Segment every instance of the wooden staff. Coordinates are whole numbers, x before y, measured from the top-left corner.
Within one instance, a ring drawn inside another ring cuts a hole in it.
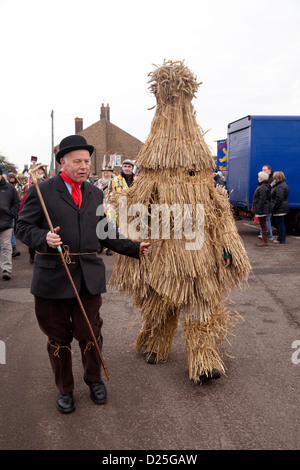
[[[83,314],[85,319],[95,346],[98,353],[99,358],[105,372],[107,378],[109,381],[109,374],[105,364],[98,344],[90,323],[81,300],[65,260],[60,244],[57,248],[60,255],[62,263],[65,269],[70,282],[81,310]],[[55,233],[52,223],[40,190],[37,179],[36,175],[36,171],[44,165],[38,165],[33,168],[29,170],[31,176],[38,195],[39,200],[41,204],[43,211],[48,223],[51,232]]]

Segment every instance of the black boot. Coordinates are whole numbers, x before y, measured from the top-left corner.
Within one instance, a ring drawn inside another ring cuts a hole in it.
[[[207,371],[209,372],[200,375],[200,378],[201,382],[202,382],[213,379],[219,379],[221,376],[221,374],[219,370],[217,369],[212,369],[212,371]]]
[[[12,252],[12,256],[13,258],[17,256],[20,256],[20,252],[15,248],[17,247],[13,247]]]
[[[146,361],[149,364],[157,364],[157,353],[153,352],[151,354],[147,356]]]
[[[107,401],[107,392],[104,384],[102,381],[96,382],[92,382],[87,379],[85,374],[83,378],[85,382],[89,387],[90,389],[90,396],[94,403],[101,405],[101,404],[105,404]]]
[[[64,394],[60,394],[58,395],[57,404],[57,408],[60,412],[65,414],[73,412],[76,408],[74,402],[73,394],[71,391],[70,393]]]
[[[11,278],[11,276],[9,272],[5,270],[4,269],[2,278],[5,280],[10,280]]]

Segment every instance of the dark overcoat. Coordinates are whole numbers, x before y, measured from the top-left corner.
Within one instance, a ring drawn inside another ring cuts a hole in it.
[[[266,215],[270,213],[270,187],[267,181],[263,181],[262,183],[259,183],[254,193],[253,198],[253,202],[252,206],[253,210],[253,214],[260,215]]]
[[[286,182],[282,181],[283,182],[278,182],[274,185],[272,186],[271,193],[271,211],[273,215],[280,214],[285,214],[289,212],[289,204],[288,202],[289,188]]]
[[[60,227],[59,233],[63,244],[69,246],[69,253],[78,253],[71,256],[72,263],[68,265],[72,277],[78,291],[84,281],[89,292],[93,295],[104,293],[106,289],[105,266],[101,258],[96,255],[99,240],[96,231],[97,225],[104,216],[95,214],[103,202],[103,192],[87,181],[81,184],[83,195],[81,209],[79,210],[60,175],[59,174],[39,185],[49,215],[54,228]],[[36,250],[31,291],[33,295],[44,298],[57,299],[71,298],[75,295],[57,250],[50,248],[46,241],[46,235],[50,230],[35,188],[33,185],[29,190],[26,201],[17,222],[16,235],[23,243]],[[118,253],[138,259],[140,243],[123,238],[116,238],[118,236],[113,229],[109,235],[115,234],[115,238],[107,238],[100,241],[102,245]]]
[[[12,227],[12,221],[17,218],[18,212],[20,207],[20,203],[18,195],[16,190],[12,184],[5,181],[3,176],[0,181],[0,232]]]

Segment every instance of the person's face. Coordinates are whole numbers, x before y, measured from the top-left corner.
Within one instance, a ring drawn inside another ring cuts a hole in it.
[[[61,164],[64,170],[73,181],[78,183],[83,182],[87,179],[90,169],[90,156],[89,151],[84,149],[79,149],[81,150],[76,150],[69,153],[63,158],[61,160]]]
[[[269,168],[265,166],[263,166],[262,169],[262,171],[270,175],[271,172]]]
[[[122,165],[122,171],[127,175],[131,174],[133,170],[133,169],[132,165],[126,163]]]
[[[104,179],[106,180],[110,179],[111,175],[111,172],[109,171],[103,171],[102,174]]]

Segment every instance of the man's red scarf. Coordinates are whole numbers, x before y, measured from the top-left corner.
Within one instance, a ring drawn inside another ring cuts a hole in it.
[[[63,170],[61,174],[60,174],[63,180],[67,183],[71,185],[71,195],[73,198],[75,203],[78,207],[80,209],[82,202],[82,193],[80,187],[82,183],[81,182],[79,183],[73,181],[67,174],[64,170]]]

